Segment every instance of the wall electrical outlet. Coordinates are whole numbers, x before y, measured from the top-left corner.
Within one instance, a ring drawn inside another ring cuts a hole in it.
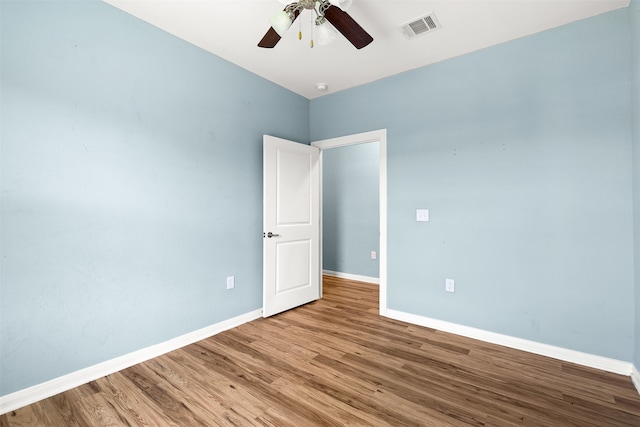
[[[453,279],[446,278],[445,281],[445,288],[446,292],[455,292],[454,281]]]
[[[371,258],[372,260],[376,260],[377,259],[377,255],[376,251],[371,251]]]
[[[235,277],[233,276],[228,276],[226,280],[227,286],[227,290],[232,289],[235,287]]]
[[[417,209],[416,212],[416,221],[421,222],[428,222],[429,220],[429,210],[427,209]]]

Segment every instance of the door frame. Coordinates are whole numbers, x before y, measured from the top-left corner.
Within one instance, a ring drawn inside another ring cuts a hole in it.
[[[379,226],[380,230],[379,241],[379,311],[380,315],[385,316],[387,311],[387,158],[386,154],[387,148],[387,129],[380,129],[372,131],[321,140],[312,142],[311,145],[320,149],[320,228],[320,257],[321,274],[323,269],[322,248],[323,225],[322,210],[322,200],[323,196],[322,187],[323,161],[323,150],[326,149],[373,142],[379,142]]]

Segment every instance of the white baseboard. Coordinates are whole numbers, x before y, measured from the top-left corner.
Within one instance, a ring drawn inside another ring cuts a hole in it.
[[[241,315],[149,347],[88,367],[34,386],[0,397],[0,414],[6,413],[76,387],[105,376],[170,352],[185,346],[261,317],[263,309],[258,309]]]
[[[347,273],[337,272],[329,270],[323,270],[323,274],[335,277],[351,280],[369,283],[379,285],[380,282],[379,278],[353,274]]]
[[[448,322],[394,310],[388,308],[385,316],[398,320],[447,332],[475,339],[557,359],[614,373],[628,376],[632,375],[633,364],[631,363],[563,348],[483,330]],[[633,381],[640,392],[640,375]]]
[[[638,371],[636,366],[635,365],[632,367],[631,378],[633,383],[635,387],[639,394],[640,394],[640,372]]]

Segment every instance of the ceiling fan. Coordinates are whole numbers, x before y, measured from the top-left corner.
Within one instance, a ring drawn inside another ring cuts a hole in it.
[[[300,0],[286,4],[291,0],[278,0],[287,5],[284,10],[270,18],[271,27],[257,45],[263,48],[273,48],[279,41],[303,10],[309,10],[317,16],[312,27],[316,27],[316,33],[318,37],[318,44],[326,44],[335,38],[335,31],[326,23],[328,22],[359,50],[374,41],[372,37],[349,15],[344,10],[351,4],[352,0]],[[313,39],[311,39],[311,47],[313,47]],[[301,38],[301,31],[297,37]]]

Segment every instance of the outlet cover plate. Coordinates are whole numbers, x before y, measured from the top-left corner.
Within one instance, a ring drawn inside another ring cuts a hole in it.
[[[445,288],[446,292],[455,292],[455,284],[453,279],[446,278],[445,281]]]
[[[228,276],[226,280],[227,285],[227,289],[233,289],[235,286],[235,280],[234,276]]]
[[[429,210],[427,209],[417,209],[416,212],[416,221],[421,222],[428,222],[429,220]]]

